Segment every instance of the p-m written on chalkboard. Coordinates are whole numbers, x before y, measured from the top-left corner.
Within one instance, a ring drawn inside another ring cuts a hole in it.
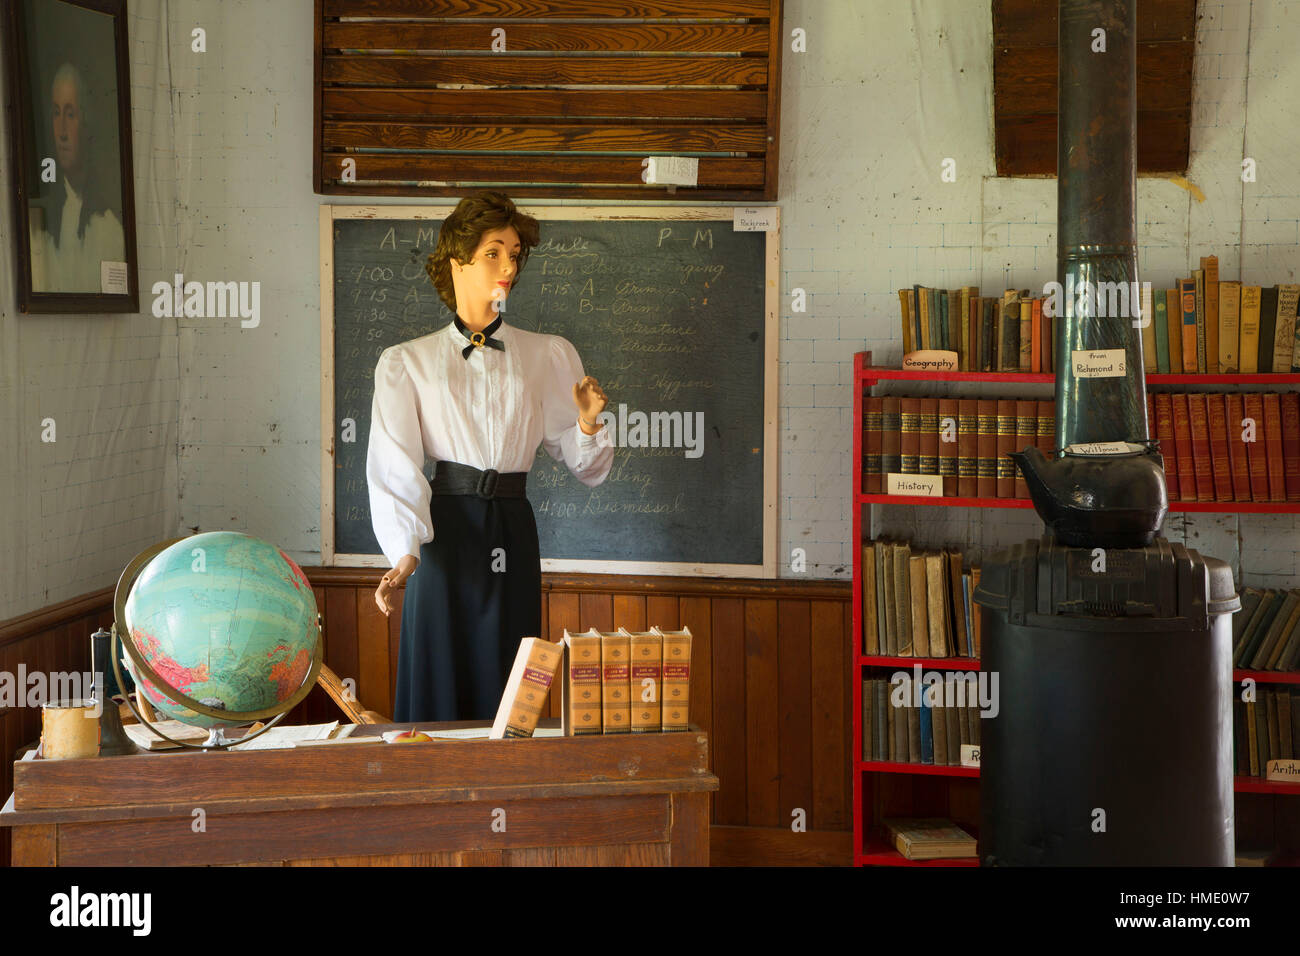
[[[604,484],[588,489],[540,447],[527,485],[537,520],[543,570],[770,576],[775,574],[776,291],[778,232],[736,231],[731,207],[639,207],[630,209],[520,206],[541,221],[541,236],[507,301],[504,321],[521,329],[563,336],[575,346],[586,373],[597,378],[609,399],[604,438],[616,444],[613,466]],[[326,565],[386,566],[371,527],[365,466],[375,366],[384,348],[440,330],[453,320],[423,271],[449,207],[322,207],[322,560]]]

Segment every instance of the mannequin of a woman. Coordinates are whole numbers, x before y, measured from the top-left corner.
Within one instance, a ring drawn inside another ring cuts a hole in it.
[[[392,592],[405,584],[395,717],[400,722],[491,718],[521,638],[540,634],[540,568],[535,519],[523,488],[539,443],[588,487],[604,481],[613,459],[613,444],[598,437],[603,425],[596,420],[608,401],[596,378],[585,375],[573,345],[558,336],[528,332],[506,324],[505,300],[538,236],[538,224],[500,193],[484,192],[463,200],[445,222],[425,270],[457,319],[440,331],[385,350],[377,367],[367,467],[374,530],[391,565],[374,594],[382,613],[390,614]],[[438,462],[432,484],[422,474],[426,456]]]

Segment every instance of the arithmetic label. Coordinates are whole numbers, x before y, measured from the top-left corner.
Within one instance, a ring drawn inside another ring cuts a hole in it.
[[[893,495],[902,495],[942,497],[942,476],[888,473],[887,478],[886,493]]]
[[[1122,349],[1088,350],[1073,350],[1071,364],[1073,375],[1077,378],[1093,378],[1122,377],[1126,376],[1126,351]]]
[[[961,756],[961,766],[970,767],[979,767],[981,750],[979,744],[960,744]]]
[[[1294,783],[1300,783],[1300,760],[1294,759],[1277,759],[1266,762],[1266,779],[1272,781],[1278,781]]]

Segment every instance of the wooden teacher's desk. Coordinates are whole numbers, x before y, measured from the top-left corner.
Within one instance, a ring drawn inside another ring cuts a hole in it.
[[[377,735],[407,725],[362,725],[355,733],[376,737],[376,744],[336,744],[263,751],[171,752],[52,761],[36,760],[31,753],[14,765],[14,792],[0,813],[0,825],[12,827],[14,866],[267,864],[290,865],[707,865],[709,856],[709,793],[718,789],[718,778],[708,771],[707,735],[697,728],[681,733],[384,744]],[[466,723],[414,725],[424,729],[476,726]]]

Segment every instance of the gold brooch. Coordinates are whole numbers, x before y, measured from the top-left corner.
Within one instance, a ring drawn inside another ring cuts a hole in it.
[[[470,340],[475,347],[481,347],[485,344],[486,339],[483,333],[479,331],[475,331],[471,333]]]

